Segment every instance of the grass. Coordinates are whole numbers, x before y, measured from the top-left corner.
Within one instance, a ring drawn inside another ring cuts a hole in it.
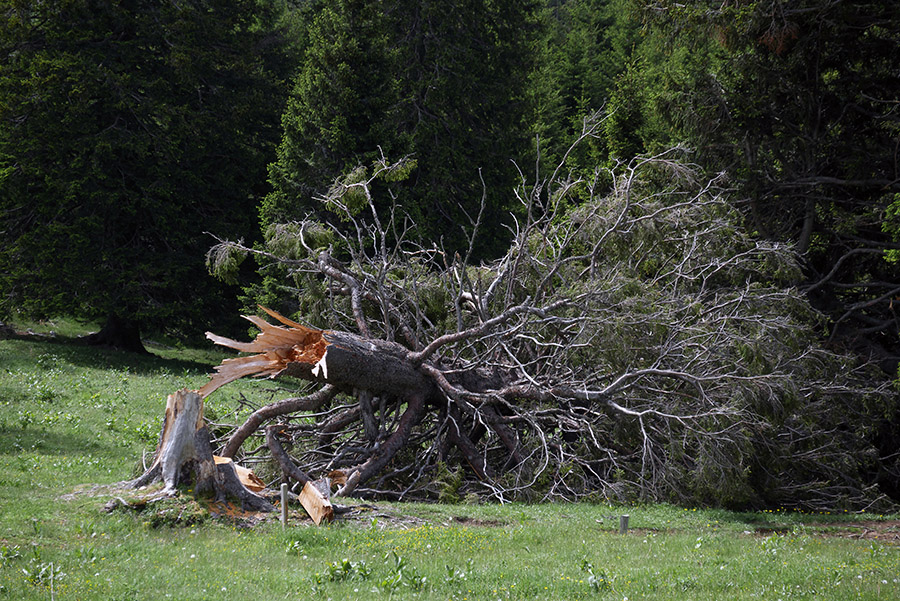
[[[757,599],[900,599],[900,546],[864,537],[863,520],[876,523],[896,540],[897,516],[805,514],[789,512],[737,513],[660,505],[629,507],[582,504],[534,505],[437,505],[378,503],[371,509],[360,507],[354,518],[317,528],[295,507],[286,530],[273,518],[248,529],[242,522],[212,518],[191,499],[168,501],[141,512],[100,510],[110,496],[90,487],[126,480],[140,471],[141,455],[153,451],[166,395],[182,387],[198,387],[224,355],[215,351],[151,346],[154,357],[135,357],[74,345],[78,326],[63,323],[33,327],[35,332],[55,330],[56,338],[35,336],[0,340],[0,599],[156,600],[161,599],[375,599],[631,599],[686,600]],[[241,397],[261,402],[280,394],[272,382],[235,382],[211,397],[208,408],[227,421],[247,413]],[[618,535],[618,514],[630,514],[630,533]]]

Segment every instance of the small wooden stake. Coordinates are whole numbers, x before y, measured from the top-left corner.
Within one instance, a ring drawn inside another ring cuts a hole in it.
[[[288,483],[281,483],[281,519],[283,530],[286,526],[287,521],[288,503]]]
[[[619,523],[619,534],[625,535],[628,529],[629,515],[621,515]]]

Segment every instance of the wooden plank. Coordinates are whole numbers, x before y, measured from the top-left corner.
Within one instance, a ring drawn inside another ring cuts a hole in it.
[[[334,518],[334,513],[333,508],[330,502],[319,490],[312,481],[308,481],[304,485],[299,496],[300,503],[311,517],[317,526],[323,521],[332,522]]]

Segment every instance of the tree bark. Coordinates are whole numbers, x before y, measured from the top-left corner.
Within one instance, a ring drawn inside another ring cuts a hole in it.
[[[407,442],[414,426],[418,423],[424,412],[424,402],[422,398],[413,396],[409,401],[406,410],[401,417],[397,430],[381,446],[379,451],[363,464],[355,468],[351,468],[347,483],[336,493],[343,496],[349,495],[359,483],[364,482],[376,474],[389,463],[397,453]]]
[[[142,342],[139,323],[135,320],[124,318],[116,314],[110,314],[100,331],[86,336],[84,340],[91,345],[107,347],[112,349],[145,354],[149,354]]]
[[[401,345],[388,341],[366,338],[346,332],[314,329],[292,321],[273,311],[263,308],[268,313],[289,327],[276,326],[254,316],[244,316],[262,330],[253,342],[243,343],[209,333],[208,338],[221,345],[258,354],[225,360],[216,369],[216,373],[198,393],[205,397],[224,384],[248,375],[276,377],[286,375],[330,385],[334,389],[362,396],[361,405],[353,409],[355,421],[360,411],[372,412],[370,395],[386,395],[406,403],[406,408],[395,430],[365,462],[348,470],[348,481],[338,494],[349,494],[358,483],[366,481],[386,465],[406,443],[415,425],[421,420],[427,404],[439,399],[439,391],[433,380],[409,359],[409,351]],[[270,426],[267,432],[267,443],[286,475],[302,482],[309,480],[309,476],[290,462]],[[254,417],[258,414],[274,415],[275,408],[259,410],[249,421],[258,426],[262,420]],[[229,441],[225,454],[233,454],[237,450]],[[245,424],[238,431],[249,430],[251,426]]]
[[[308,474],[296,466],[284,450],[278,438],[280,431],[280,427],[275,424],[266,427],[266,443],[273,457],[278,463],[281,468],[284,475],[297,481],[303,485],[313,480]]]
[[[221,454],[225,457],[233,457],[244,441],[256,431],[265,421],[281,415],[298,411],[311,411],[317,409],[329,401],[336,394],[336,389],[331,386],[325,386],[320,390],[306,397],[286,399],[282,401],[265,406],[256,411],[246,420],[244,424],[233,433],[227,442]]]
[[[356,389],[403,399],[432,397],[437,391],[433,381],[408,359],[409,350],[399,344],[382,340],[365,338],[348,332],[313,329],[290,320],[273,311],[262,308],[290,328],[273,325],[256,316],[244,316],[262,330],[253,342],[243,343],[209,333],[206,337],[218,344],[246,352],[254,352],[258,354],[225,360],[215,368],[217,372],[199,392],[204,398],[221,386],[245,376],[290,376],[331,385],[343,392],[351,393]]]
[[[210,497],[217,501],[232,499],[240,501],[244,510],[273,511],[274,507],[269,502],[250,491],[240,481],[232,461],[216,465],[209,440],[209,433],[203,421],[203,398],[195,391],[184,389],[168,396],[163,427],[153,462],[145,473],[130,483],[135,489],[157,482],[165,484],[161,494],[172,496],[176,494],[179,487],[188,487],[197,496]]]

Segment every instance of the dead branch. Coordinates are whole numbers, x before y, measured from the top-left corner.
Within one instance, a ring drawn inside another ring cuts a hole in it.
[[[886,400],[887,390],[867,383],[864,367],[818,346],[811,328],[818,316],[794,288],[800,266],[788,247],[750,238],[727,199],[720,176],[704,182],[694,167],[679,160],[678,148],[620,166],[609,178],[613,190],[602,190],[601,178],[552,180],[518,191],[525,215],[513,227],[509,253],[489,264],[476,265],[400,238],[391,242],[384,226],[400,218],[346,212],[338,185],[326,201],[352,225],[349,233],[332,228],[329,248],[314,247],[304,233],[329,227],[309,221],[278,231],[280,237],[296,231],[307,254],[280,262],[276,252],[265,257],[288,269],[317,310],[302,318],[331,328],[318,330],[263,308],[280,326],[249,315],[261,332],[249,343],[207,334],[214,342],[249,354],[224,361],[201,395],[243,376],[296,377],[324,386],[317,393],[260,408],[231,436],[224,453],[233,456],[246,438],[276,416],[284,423],[266,428],[269,449],[288,476],[301,482],[339,468],[348,476],[338,495],[361,490],[393,490],[400,497],[438,494],[430,477],[453,462],[463,469],[460,491],[503,500],[602,497],[744,504],[770,502],[817,505],[845,493],[868,467],[858,464],[836,477],[835,466],[851,447],[865,455],[866,437],[837,423],[863,423],[862,398]],[[779,468],[808,483],[803,498],[762,467],[779,456]],[[275,433],[291,432],[294,458],[288,456]],[[349,401],[343,407],[324,408],[336,394]],[[371,179],[356,183],[370,199]],[[233,252],[258,252],[225,241]],[[834,486],[821,485],[829,473]],[[857,486],[859,500],[869,494]]]

